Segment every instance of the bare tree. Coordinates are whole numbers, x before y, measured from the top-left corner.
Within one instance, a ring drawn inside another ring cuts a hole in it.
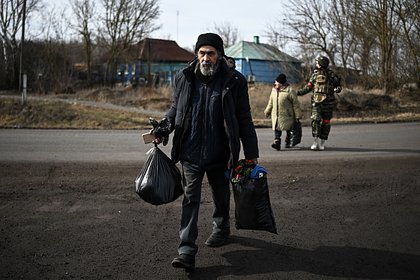
[[[328,13],[329,6],[328,1],[318,0],[291,0],[288,9],[292,15],[286,18],[286,25],[290,28],[291,32],[290,38],[294,41],[300,44],[303,49],[308,50],[314,53],[323,53],[328,56],[332,65],[335,65],[335,54],[337,51],[337,44],[334,38],[334,34],[332,28],[332,23]]]
[[[415,81],[420,85],[420,54],[419,25],[420,5],[417,0],[291,0],[288,6],[291,15],[284,19],[291,33],[287,38],[299,44],[301,51],[300,57],[304,60],[313,58],[314,54],[321,52],[328,56],[332,65],[338,64],[344,68],[344,74],[352,68],[361,72],[366,86],[370,86],[375,79],[385,93],[389,93],[402,82]],[[276,28],[269,28],[268,33],[277,36]]]
[[[0,36],[1,40],[0,42],[2,50],[0,58],[0,75],[2,81],[0,84],[1,87],[13,87],[17,88],[19,79],[18,74],[19,57],[20,43],[21,45],[19,33],[22,29],[25,1],[26,1],[26,17],[29,17],[36,9],[39,4],[39,0],[0,0]]]
[[[399,70],[407,75],[403,76],[413,76],[419,88],[420,86],[420,2],[416,0],[396,0],[396,12],[401,24],[401,34],[400,45],[403,45],[400,49],[405,51],[400,52],[398,56],[402,60],[397,63],[400,65]]]
[[[92,47],[93,49],[92,40],[92,27],[91,27],[95,12],[95,8],[93,0],[72,0],[72,7],[74,15],[76,18],[76,22],[73,28],[81,35],[83,42],[85,51],[85,55],[87,70],[87,82],[89,86],[91,84],[92,64]]]
[[[107,52],[106,80],[113,83],[115,78],[117,60],[121,54],[135,42],[139,41],[152,32],[158,29],[154,22],[158,17],[160,13],[157,0],[102,0],[104,11],[104,15],[101,19],[101,27],[99,31],[99,35],[100,43],[106,48]]]
[[[283,19],[283,22],[279,20],[275,23],[267,25],[266,30],[263,36],[268,38],[268,43],[273,46],[274,46],[281,50],[284,50],[287,44],[290,39],[290,35],[286,32],[284,31],[288,29],[285,25]]]
[[[394,83],[396,60],[396,46],[398,39],[399,30],[401,26],[395,12],[396,6],[395,0],[360,0],[361,9],[360,13],[363,26],[369,32],[367,35],[376,39],[377,45],[374,45],[375,48],[379,58],[379,74],[380,84],[385,93],[389,93],[396,84]]]
[[[238,28],[233,26],[230,22],[224,22],[220,24],[214,23],[213,30],[213,32],[218,33],[216,34],[220,35],[223,40],[224,44],[224,48],[227,48],[237,43],[238,41]]]
[[[353,26],[353,20],[357,17],[349,7],[351,7],[353,0],[332,0],[330,8],[328,11],[328,16],[331,21],[332,40],[334,40],[337,46],[337,58],[344,69],[348,69],[348,60],[352,55],[354,51],[355,43],[355,37],[353,32],[349,32]]]
[[[51,91],[56,92],[62,92],[69,91],[73,84],[72,76],[73,72],[73,65],[74,61],[71,54],[75,49],[68,37],[68,22],[66,8],[62,6],[58,11],[55,7],[51,7],[47,12],[42,14],[42,20],[43,24],[42,29],[43,39],[38,41],[37,48],[38,53],[31,54],[33,58],[29,62],[32,67],[30,75],[40,91],[47,93]]]

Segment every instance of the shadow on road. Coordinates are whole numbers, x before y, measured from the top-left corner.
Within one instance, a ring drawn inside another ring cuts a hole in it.
[[[420,154],[420,150],[418,149],[383,149],[363,148],[353,148],[335,147],[327,147],[324,152],[327,151],[346,152],[380,152],[399,153],[411,153]]]
[[[407,153],[420,154],[420,149],[385,149],[363,148],[341,147],[335,147],[329,146],[323,151],[311,151],[309,147],[302,146],[299,146],[288,149],[282,149],[283,153],[284,151],[295,152],[304,151],[319,152],[325,153],[330,152],[345,152],[349,153],[354,152],[367,152],[372,153],[376,152],[395,153]]]
[[[232,242],[251,248],[227,252],[222,255],[231,265],[227,266],[197,267],[196,270],[188,275],[189,279],[217,279],[218,277],[230,275],[238,276],[263,274],[281,272],[305,272],[322,276],[353,278],[380,279],[418,279],[420,273],[420,269],[418,265],[420,262],[420,256],[373,249],[349,247],[335,247],[329,246],[321,247],[311,250],[295,248],[288,246],[284,246],[256,239],[233,236]]]

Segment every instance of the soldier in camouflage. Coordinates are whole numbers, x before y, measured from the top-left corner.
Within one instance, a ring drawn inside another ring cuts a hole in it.
[[[329,58],[322,56],[318,56],[316,59],[316,66],[314,71],[309,79],[308,83],[302,88],[298,90],[297,95],[302,96],[312,91],[311,103],[312,105],[311,124],[312,128],[312,136],[314,137],[314,141],[311,147],[311,150],[325,150],[325,143],[329,135],[331,127],[330,123],[333,116],[333,112],[336,102],[334,94],[341,91],[341,80],[329,67]]]

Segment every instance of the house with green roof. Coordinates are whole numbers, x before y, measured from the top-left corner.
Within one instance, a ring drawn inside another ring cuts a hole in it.
[[[278,74],[283,73],[286,75],[290,83],[298,83],[302,81],[301,72],[302,68],[301,61],[281,51],[277,48],[268,44],[263,44],[259,42],[259,36],[254,36],[254,42],[242,41],[225,49],[226,56],[231,57],[235,60],[236,65],[236,69],[244,75],[250,83],[273,83]]]

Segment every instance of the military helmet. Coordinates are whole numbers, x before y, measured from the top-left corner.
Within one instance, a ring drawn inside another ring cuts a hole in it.
[[[329,63],[329,59],[328,58],[324,56],[318,55],[316,58],[316,63],[318,63],[320,67],[324,68],[328,68]]]

